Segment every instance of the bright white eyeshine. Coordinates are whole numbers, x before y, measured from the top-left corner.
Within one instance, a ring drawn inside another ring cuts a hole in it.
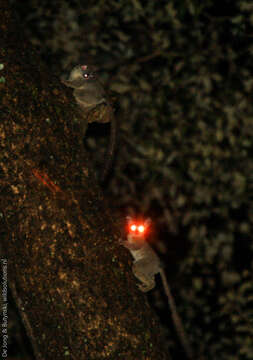
[[[143,231],[144,233],[144,229],[145,229],[143,225],[139,225],[141,226],[138,226],[138,231],[142,233]]]

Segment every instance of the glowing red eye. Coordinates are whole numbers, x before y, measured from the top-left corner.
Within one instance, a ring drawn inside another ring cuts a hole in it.
[[[138,231],[141,233],[143,233],[145,229],[143,225],[139,225],[141,226],[138,226]]]
[[[130,226],[131,231],[136,231],[136,227],[137,229],[136,224],[135,226],[134,224]]]

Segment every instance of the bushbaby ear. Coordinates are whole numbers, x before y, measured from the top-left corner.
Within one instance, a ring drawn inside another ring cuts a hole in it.
[[[146,220],[145,218],[144,225],[146,227],[150,226],[151,222],[151,218],[147,218]]]
[[[133,222],[132,221],[132,217],[128,215],[127,217],[126,215],[126,219],[127,223]]]

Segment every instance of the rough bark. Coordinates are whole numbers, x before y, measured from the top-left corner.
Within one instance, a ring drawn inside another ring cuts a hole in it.
[[[0,194],[1,258],[7,258],[8,282],[20,312],[37,359],[92,359],[169,359],[156,317],[150,309],[144,295],[137,290],[133,276],[130,271],[130,257],[125,249],[118,245],[118,229],[104,204],[101,190],[97,184],[86,153],[80,143],[79,124],[72,121],[74,109],[69,102],[70,94],[42,63],[30,44],[20,37],[22,30],[14,20],[7,2],[3,0],[0,4],[1,21],[0,26],[0,63],[5,66],[0,72],[5,81],[0,83]]]

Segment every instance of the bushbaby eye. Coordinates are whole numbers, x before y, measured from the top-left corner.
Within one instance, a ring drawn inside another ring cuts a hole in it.
[[[138,227],[138,231],[139,233],[143,233],[145,229],[146,228],[142,225],[139,225]]]
[[[135,232],[137,228],[138,227],[134,224],[133,223],[130,227],[130,230],[133,232]]]

